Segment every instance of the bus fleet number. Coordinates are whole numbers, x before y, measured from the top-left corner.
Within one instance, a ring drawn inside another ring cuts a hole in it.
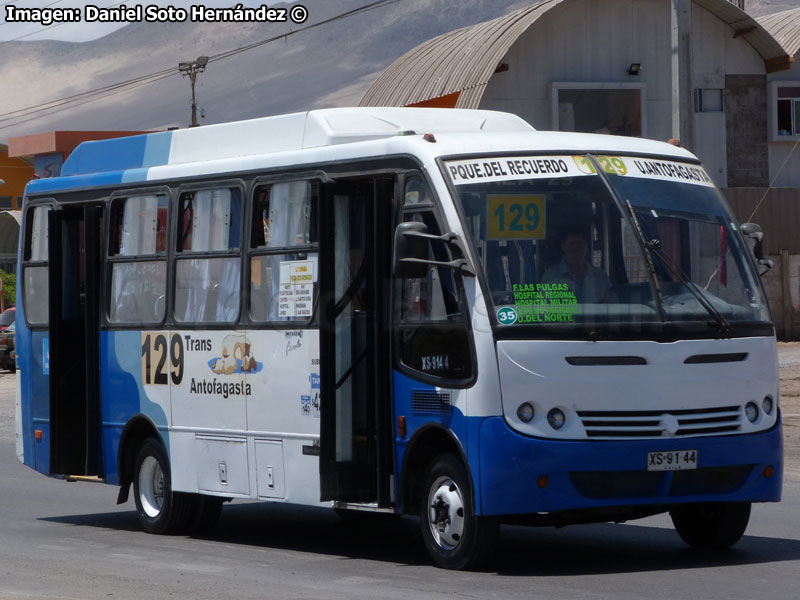
[[[163,332],[156,333],[142,333],[142,380],[145,385],[167,385],[170,378],[174,385],[179,385],[183,379],[184,369],[184,350],[181,336],[177,333],[167,334]],[[167,373],[167,362],[169,358],[169,377]]]

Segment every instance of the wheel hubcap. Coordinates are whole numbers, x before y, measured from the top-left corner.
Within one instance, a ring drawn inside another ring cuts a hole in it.
[[[464,504],[461,492],[453,480],[448,477],[441,477],[436,480],[431,488],[428,499],[429,523],[432,536],[438,545],[446,550],[452,550],[458,545],[463,536],[464,524]]]
[[[158,516],[162,510],[164,499],[164,477],[163,472],[159,463],[154,457],[148,455],[143,462],[140,470],[139,479],[139,495],[141,504],[144,511],[149,517],[154,518]]]

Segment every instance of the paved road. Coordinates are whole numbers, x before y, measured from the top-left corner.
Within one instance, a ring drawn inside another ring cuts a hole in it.
[[[558,530],[504,527],[494,568],[484,573],[453,573],[429,567],[413,518],[372,519],[353,524],[339,521],[331,511],[244,502],[227,505],[216,531],[204,537],[150,536],[139,531],[132,502],[117,508],[115,487],[98,484],[61,482],[35,473],[16,462],[9,414],[14,396],[5,389],[0,374],[0,599],[55,598],[190,598],[194,600],[229,598],[325,599],[508,598],[588,599],[758,598],[798,598],[800,586],[800,484],[788,483],[782,503],[756,506],[748,534],[733,551],[708,556],[686,549],[663,516],[629,524],[578,526]]]

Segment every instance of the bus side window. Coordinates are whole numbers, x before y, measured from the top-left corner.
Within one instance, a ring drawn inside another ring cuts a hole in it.
[[[166,275],[166,231],[168,198],[164,195],[143,195],[120,199],[115,199],[112,205],[112,218],[109,257],[111,265],[111,287],[109,313],[109,321],[113,323],[157,323],[162,321],[165,315]]]
[[[176,321],[187,323],[232,323],[238,319],[240,303],[240,243],[242,219],[242,195],[238,188],[215,188],[185,192],[181,194],[179,201],[178,234],[174,314]]]
[[[452,380],[469,380],[473,375],[471,345],[465,312],[461,302],[460,281],[454,270],[446,267],[430,266],[425,277],[401,279],[396,281],[399,309],[396,314],[396,332],[400,360],[404,366],[430,377]],[[440,235],[442,230],[434,214],[432,198],[424,182],[417,178],[407,180],[404,206],[402,210],[402,221],[424,222],[430,234]],[[449,262],[452,258],[445,244],[440,242],[429,242],[428,247],[428,259],[440,262]]]
[[[48,218],[49,206],[38,206],[29,210],[26,216],[26,225],[27,238],[25,247],[24,290],[25,315],[29,323],[33,325],[47,324],[49,317],[49,302],[48,237]]]
[[[251,227],[250,317],[257,322],[290,321],[311,322],[317,290],[318,266],[317,210],[319,191],[319,186],[316,182],[304,181],[292,181],[264,185],[256,188],[254,198],[253,220]]]

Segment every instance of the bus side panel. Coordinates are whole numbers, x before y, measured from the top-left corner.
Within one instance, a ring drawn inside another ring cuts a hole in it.
[[[30,343],[27,347],[20,349],[23,354],[25,362],[20,357],[20,363],[28,365],[28,372],[23,374],[22,389],[23,397],[28,398],[28,402],[23,403],[23,423],[27,425],[26,432],[29,439],[25,452],[26,462],[29,455],[28,449],[32,444],[33,456],[33,468],[41,473],[50,474],[50,359],[48,349],[49,336],[47,331],[34,331],[30,332],[26,331],[27,335],[21,336]],[[33,432],[41,431],[38,439]],[[26,416],[25,407],[29,411]]]
[[[415,380],[395,370],[393,376],[395,455],[395,467],[397,476],[397,497],[400,503],[404,493],[404,482],[402,478],[402,469],[406,451],[410,442],[418,431],[433,424],[442,427],[450,432],[459,445],[464,457],[469,446],[469,420],[465,417],[466,391],[462,390],[438,388]],[[397,419],[401,416],[405,417],[406,427],[406,435],[401,437],[397,430]],[[477,472],[467,465],[475,484],[475,492],[477,497],[479,491],[476,476]],[[408,512],[411,507],[403,506],[403,511]],[[476,507],[480,505],[476,497]],[[435,458],[429,455],[428,460]]]
[[[16,344],[17,362],[23,367],[17,374],[21,396],[21,432],[24,451],[24,464],[44,474],[49,474],[49,356],[46,356],[48,335],[46,331],[30,331],[25,324],[21,313],[17,320]],[[34,430],[42,431],[40,440],[35,439]]]
[[[106,479],[109,483],[119,484],[119,476],[117,463],[120,440],[124,427],[134,415],[141,414],[146,416],[159,428],[169,456],[169,438],[167,434],[169,406],[163,401],[159,403],[148,397],[142,382],[142,335],[140,331],[100,331],[100,347],[101,397],[103,421],[103,442]],[[169,393],[167,385],[166,389],[167,403]]]
[[[33,432],[38,430],[42,432],[41,439],[34,439],[35,470],[49,475],[50,469],[50,426],[49,422],[50,414],[49,345],[49,333],[45,331],[32,331],[30,337],[29,358],[27,362],[30,366],[32,425]]]
[[[31,369],[26,367],[31,345],[30,338],[31,334],[24,322],[23,314],[21,312],[18,318],[15,344],[16,344],[17,363],[20,367],[17,372],[18,396],[17,400],[20,404],[20,422],[16,433],[18,441],[21,437],[23,450],[22,463],[31,468],[35,468],[32,426],[32,392]],[[18,302],[20,294],[21,284],[18,288]]]

